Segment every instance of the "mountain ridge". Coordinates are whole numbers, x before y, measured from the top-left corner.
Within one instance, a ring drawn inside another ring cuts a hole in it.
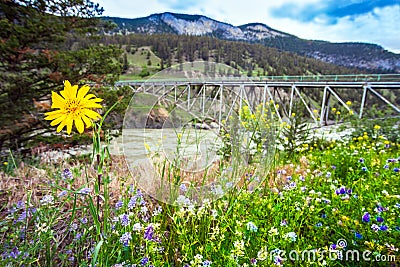
[[[282,51],[291,52],[304,56],[310,57],[340,66],[349,67],[354,67],[372,72],[388,73],[400,73],[400,55],[386,50],[381,45],[359,42],[349,42],[337,43],[320,40],[309,40],[303,39],[291,34],[276,30],[262,23],[255,22],[237,26],[227,23],[218,21],[203,15],[197,15],[181,14],[169,12],[164,12],[150,15],[146,17],[129,19],[125,18],[111,17],[102,17],[102,19],[111,21],[115,23],[117,27],[110,33],[128,34],[132,33],[151,34],[161,34],[165,33],[181,35],[208,36],[214,37],[219,39],[235,41],[242,41],[250,43],[258,43],[265,46],[277,48]]]

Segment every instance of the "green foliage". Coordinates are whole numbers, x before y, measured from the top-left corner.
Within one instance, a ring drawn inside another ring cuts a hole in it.
[[[97,91],[97,95],[105,101],[103,101],[104,107],[104,111],[106,110],[119,100],[119,104],[113,108],[113,109],[109,114],[104,122],[103,129],[112,130],[122,130],[124,115],[125,117],[125,112],[134,93],[132,89],[128,85],[123,87],[104,87]]]
[[[307,125],[308,120],[303,109],[300,108],[300,102],[294,102],[293,105],[293,109],[291,114],[288,114],[287,121],[284,121],[281,126],[281,130],[278,139],[279,143],[283,146],[285,154],[288,159],[293,159],[294,155],[299,152],[299,148],[308,143],[310,138],[309,132],[310,132],[308,124]]]

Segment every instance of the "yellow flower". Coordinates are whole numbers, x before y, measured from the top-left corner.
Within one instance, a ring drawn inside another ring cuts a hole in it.
[[[102,117],[91,108],[101,108],[101,105],[96,102],[102,102],[102,99],[98,98],[93,94],[87,94],[90,88],[86,85],[82,86],[78,91],[78,85],[72,86],[69,81],[65,80],[64,83],[64,90],[60,91],[61,97],[57,92],[52,92],[52,104],[51,108],[56,108],[57,110],[45,113],[45,120],[53,120],[50,124],[52,126],[58,125],[57,132],[60,132],[67,125],[67,133],[70,134],[74,123],[79,133],[83,133],[85,123],[87,128],[92,125],[92,119],[97,119]]]
[[[336,115],[340,115],[341,113],[342,112],[338,111],[337,110]]]
[[[347,105],[349,106],[353,103],[351,101],[347,101],[346,104]]]
[[[332,112],[336,112],[336,108],[332,108]]]
[[[382,126],[376,125],[374,127],[375,130],[379,130],[381,127]]]
[[[354,113],[353,110],[350,110],[349,113],[351,115],[355,114]]]

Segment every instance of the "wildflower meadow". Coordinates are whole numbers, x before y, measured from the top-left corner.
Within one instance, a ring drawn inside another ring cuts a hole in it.
[[[53,107],[58,109],[47,114],[47,120],[61,132],[65,125],[69,134],[74,124],[79,134],[89,127],[93,132],[93,152],[90,156],[70,158],[51,164],[38,160],[27,163],[10,155],[9,159],[2,163],[1,177],[0,234],[0,266],[135,266],[139,267],[262,266],[398,266],[400,258],[400,149],[398,124],[373,121],[357,127],[354,132],[337,139],[311,136],[311,129],[303,129],[298,120],[300,115],[295,111],[276,133],[278,137],[268,168],[260,168],[263,145],[263,133],[269,128],[259,113],[250,114],[246,106],[240,113],[244,129],[253,132],[255,145],[251,160],[244,166],[237,166],[243,173],[236,183],[228,183],[219,189],[219,199],[202,199],[200,204],[186,195],[190,184],[180,184],[175,204],[164,203],[147,194],[136,182],[127,168],[123,157],[108,154],[106,137],[101,136],[102,123],[107,113],[102,116],[91,110],[99,107],[102,100],[89,93],[89,86],[79,88],[66,82],[61,95],[53,91]],[[222,161],[212,176],[232,170],[228,160]],[[172,174],[179,175],[172,165],[167,167]],[[224,133],[224,140],[230,138],[229,133]],[[339,112],[335,110],[335,116],[345,116]]]

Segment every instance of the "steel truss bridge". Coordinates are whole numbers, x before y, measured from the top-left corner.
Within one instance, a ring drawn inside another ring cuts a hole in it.
[[[115,84],[116,87],[129,86],[135,93],[142,92],[159,97],[160,102],[164,99],[185,110],[196,114],[200,117],[212,117],[219,123],[236,110],[240,110],[245,104],[253,113],[260,104],[262,109],[267,108],[281,120],[291,115],[295,108],[301,106],[310,120],[320,126],[325,126],[331,121],[350,113],[360,118],[371,116],[374,110],[386,110],[386,116],[398,116],[400,112],[400,74],[376,74],[372,75],[337,75],[315,76],[295,76],[241,77],[189,79],[185,78],[165,79],[153,79],[146,81],[120,81]]]

